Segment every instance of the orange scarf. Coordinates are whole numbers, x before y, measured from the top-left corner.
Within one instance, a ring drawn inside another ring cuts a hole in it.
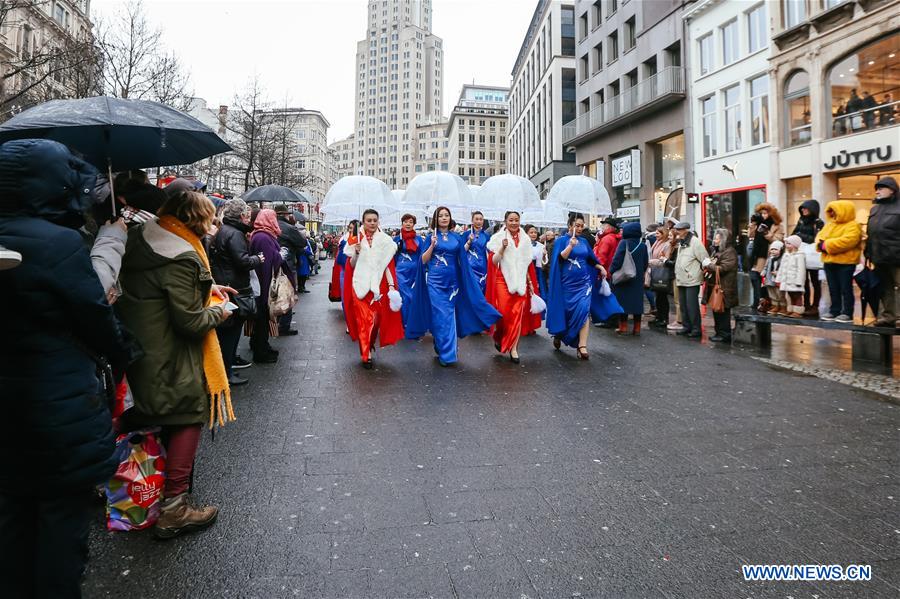
[[[210,415],[209,426],[211,430],[217,422],[221,426],[236,419],[233,411],[227,375],[224,364],[221,350],[215,330],[210,330],[203,339],[203,368],[210,401]],[[209,270],[210,266],[208,258],[199,237],[175,217],[166,215],[159,218],[158,223],[160,227],[188,242],[198,255],[203,265]],[[207,307],[213,304],[214,296],[210,293],[205,303]]]

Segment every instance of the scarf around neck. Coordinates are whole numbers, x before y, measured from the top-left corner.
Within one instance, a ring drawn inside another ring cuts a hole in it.
[[[202,343],[203,370],[210,401],[210,409],[209,428],[213,428],[216,423],[220,426],[236,419],[232,408],[230,390],[217,333],[212,328],[204,337]],[[198,236],[183,223],[175,217],[168,215],[164,215],[157,220],[160,227],[189,243],[206,269],[210,270],[209,260]],[[204,303],[206,307],[219,303],[210,292]]]
[[[528,269],[533,259],[533,252],[531,244],[517,243],[521,234],[521,228],[514,236],[504,226],[487,241],[487,249],[494,254],[499,253],[504,238],[510,241],[500,260],[500,269],[504,280],[510,293],[522,296],[528,294]]]
[[[417,235],[415,231],[411,231],[401,230],[401,238],[404,242],[406,251],[410,253],[415,253],[418,249],[418,244],[416,240]]]

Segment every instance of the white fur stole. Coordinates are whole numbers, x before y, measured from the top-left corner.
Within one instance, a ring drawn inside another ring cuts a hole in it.
[[[381,283],[387,269],[396,251],[396,244],[388,235],[380,231],[376,231],[373,236],[371,247],[365,237],[365,233],[361,233],[360,250],[353,273],[352,286],[358,299],[362,299],[371,291],[376,297],[381,295]],[[345,246],[344,252],[348,257],[352,258],[354,254],[354,247],[349,245]]]
[[[487,244],[487,249],[495,254],[499,253],[504,239],[508,239],[509,243],[500,260],[500,268],[508,289],[510,293],[522,296],[526,295],[528,291],[528,269],[533,259],[531,241],[523,229],[519,230],[519,243],[517,247],[505,226],[491,237]]]

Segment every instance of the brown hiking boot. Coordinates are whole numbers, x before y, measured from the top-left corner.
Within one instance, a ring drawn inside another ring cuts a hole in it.
[[[189,494],[184,493],[163,502],[160,509],[160,515],[154,527],[154,535],[160,539],[169,539],[184,533],[205,528],[214,523],[218,514],[218,508],[214,506],[196,506]]]

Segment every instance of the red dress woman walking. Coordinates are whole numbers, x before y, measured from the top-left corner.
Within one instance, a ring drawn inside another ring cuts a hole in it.
[[[509,353],[511,362],[519,364],[518,344],[522,335],[527,335],[540,328],[542,307],[534,314],[531,309],[532,298],[537,295],[538,284],[534,265],[531,239],[520,229],[520,214],[511,211],[506,213],[504,227],[492,236],[486,246],[491,255],[488,264],[487,299],[502,315],[492,328],[495,347],[502,353]]]
[[[346,245],[344,251],[348,258],[345,268],[344,285],[344,296],[348,331],[352,339],[358,342],[363,365],[367,370],[373,367],[374,346],[380,335],[381,347],[392,345],[405,337],[400,310],[403,301],[396,287],[397,278],[394,261],[396,245],[390,236],[378,230],[379,214],[371,209],[363,213],[363,229],[355,243]]]

